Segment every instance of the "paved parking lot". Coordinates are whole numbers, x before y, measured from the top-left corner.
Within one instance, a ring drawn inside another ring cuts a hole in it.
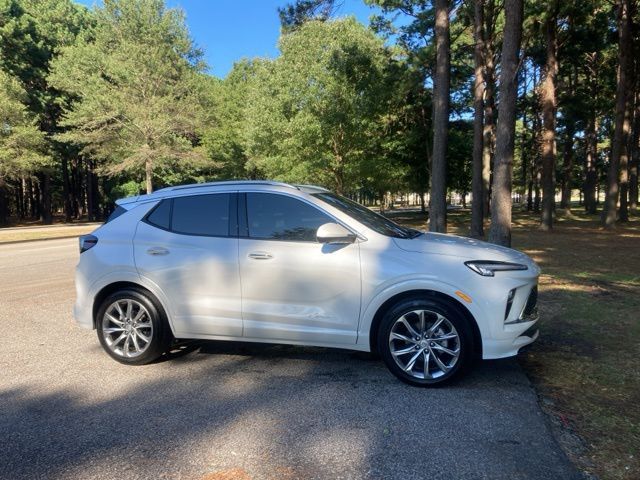
[[[358,353],[326,349],[209,342],[194,345],[164,361],[142,367],[128,367],[118,364],[101,351],[95,333],[75,327],[70,313],[73,301],[73,270],[78,257],[76,240],[66,239],[0,246],[0,479],[116,478],[127,479],[177,478],[184,479],[364,479],[557,479],[580,478],[554,441],[530,383],[514,360],[485,363],[453,387],[433,389],[416,389],[396,381],[380,362]]]

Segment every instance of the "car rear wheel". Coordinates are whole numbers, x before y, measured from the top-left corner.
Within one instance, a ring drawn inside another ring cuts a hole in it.
[[[378,350],[390,371],[404,382],[418,386],[431,386],[445,383],[459,375],[465,368],[472,357],[473,341],[468,323],[457,307],[451,303],[435,298],[403,299],[385,314],[380,324],[378,335]]]
[[[169,347],[171,336],[164,314],[147,295],[140,291],[131,289],[119,291],[107,297],[101,305],[98,311],[96,326],[99,340],[105,351],[113,358],[121,363],[133,365],[141,365],[154,361],[164,353]]]

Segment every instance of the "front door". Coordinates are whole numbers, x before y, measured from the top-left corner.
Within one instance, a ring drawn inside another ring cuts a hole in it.
[[[335,220],[313,205],[295,197],[274,193],[248,193],[240,196],[240,216],[246,210],[246,222],[240,221],[239,260],[241,281],[244,336],[249,338],[291,341],[313,344],[352,344],[356,343],[361,293],[359,254],[359,243],[344,245],[329,245],[316,242],[316,229],[321,225]]]

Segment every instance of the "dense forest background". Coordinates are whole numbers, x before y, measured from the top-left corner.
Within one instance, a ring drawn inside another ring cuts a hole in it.
[[[446,231],[448,206],[454,194],[464,204],[472,198],[470,235],[509,246],[513,199],[525,209],[540,213],[541,229],[552,229],[555,215],[566,215],[578,208],[601,216],[602,226],[610,228],[637,210],[640,145],[640,95],[639,16],[636,0],[451,0],[365,0],[378,7],[368,26],[339,15],[339,0],[298,0],[279,9],[282,25],[277,59],[241,59],[224,80],[211,76],[187,29],[183,12],[165,7],[164,0],[107,0],[90,10],[69,0],[0,0],[0,226],[35,219],[51,224],[53,218],[97,220],[108,214],[116,198],[175,184],[221,179],[248,178],[319,184],[367,203],[387,206],[393,198],[412,193],[430,213],[430,230]]]

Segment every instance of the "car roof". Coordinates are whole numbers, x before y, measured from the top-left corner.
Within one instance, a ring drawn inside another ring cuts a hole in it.
[[[322,187],[313,185],[297,185],[267,180],[231,180],[229,181],[221,181],[172,186],[160,189],[150,194],[141,195],[123,198],[116,201],[116,205],[122,205],[156,200],[160,199],[197,193],[208,193],[222,190],[245,189],[256,189],[268,191],[283,191],[287,189],[291,189],[306,193],[315,193],[328,192],[328,190]]]

